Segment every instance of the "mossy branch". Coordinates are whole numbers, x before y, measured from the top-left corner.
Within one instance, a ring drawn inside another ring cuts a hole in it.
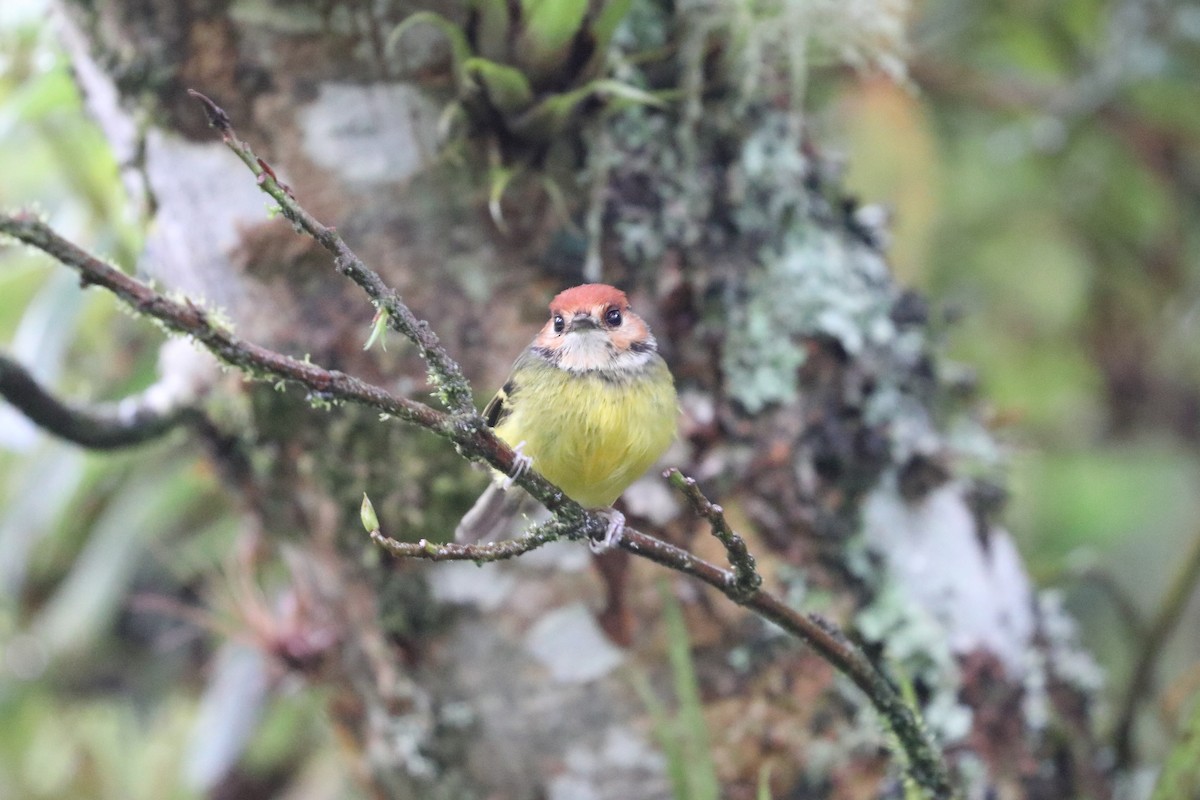
[[[158,438],[182,425],[200,420],[201,412],[192,405],[180,405],[158,408],[144,398],[130,398],[118,404],[86,408],[67,404],[38,383],[31,373],[20,364],[4,354],[0,354],[0,395],[36,424],[56,436],[85,448],[99,450],[118,449],[140,445]]]
[[[670,484],[684,495],[695,512],[709,522],[711,533],[724,545],[731,568],[733,580],[731,587],[739,596],[748,598],[760,589],[763,580],[757,571],[754,557],[749,552],[744,540],[729,527],[722,507],[709,501],[700,489],[695,479],[686,476],[676,468],[670,468],[664,474]]]
[[[256,378],[294,382],[328,399],[364,405],[425,429],[454,443],[463,456],[511,474],[516,454],[474,412],[454,414],[442,412],[346,374],[291,357],[240,339],[227,329],[213,323],[208,313],[191,302],[170,299],[62,238],[32,214],[0,215],[0,232],[43,251],[79,273],[83,284],[104,287],[142,314],[157,320],[170,330],[194,338],[222,360]],[[833,624],[814,614],[801,614],[768,590],[745,591],[754,564],[746,551],[727,544],[736,571],[725,570],[671,544],[627,527],[618,545],[625,551],[694,577],[799,638],[860,687],[893,730],[904,749],[910,775],[932,798],[950,798],[956,796],[940,752],[914,710],[906,703],[900,693]],[[525,470],[515,481],[555,514],[551,521],[510,542],[471,545],[399,542],[374,529],[371,538],[395,556],[436,560],[467,560],[483,563],[514,557],[555,539],[602,539],[608,523],[603,515],[582,508],[534,470]],[[429,367],[450,357],[444,353]]]
[[[368,526],[368,532],[374,542],[393,555],[402,558],[413,558],[434,561],[470,560],[480,564],[510,559],[524,554],[551,542],[564,538],[578,538],[580,534],[578,526],[569,524],[555,517],[546,522],[531,528],[515,539],[468,545],[451,542],[437,543],[422,539],[415,543],[399,541],[384,534],[378,527]]]
[[[359,403],[433,431],[444,432],[452,429],[450,416],[419,402],[392,395],[385,390],[338,371],[326,369],[243,340],[190,300],[177,300],[166,296],[87,252],[60,236],[32,213],[21,212],[11,215],[0,215],[0,232],[42,251],[80,273],[82,286],[96,285],[107,289],[140,314],[157,320],[170,331],[188,336],[202,344],[223,362],[257,378],[295,382],[329,399]]]
[[[83,283],[104,286],[139,312],[162,322],[168,329],[193,337],[225,362],[258,378],[296,382],[330,400],[365,405],[427,430],[452,442],[464,457],[512,474],[515,456],[475,412],[471,391],[457,363],[444,349],[427,323],[417,318],[394,291],[356,257],[333,229],[323,225],[303,209],[266,163],[256,157],[236,135],[225,112],[208,99],[194,92],[228,145],[258,177],[260,187],[278,201],[288,219],[332,253],[336,268],[360,285],[387,314],[393,327],[416,343],[426,361],[431,382],[438,387],[450,414],[342,373],[287,356],[240,339],[191,302],[170,299],[64,240],[31,214],[0,215],[0,231],[41,250],[80,273]],[[855,683],[865,694],[896,735],[903,748],[908,773],[930,798],[954,798],[956,794],[940,751],[914,709],[906,703],[899,690],[832,623],[816,615],[800,613],[764,588],[743,541],[728,528],[720,508],[688,489],[688,479],[676,472],[671,476],[726,547],[733,570],[723,569],[671,544],[627,527],[618,545],[625,551],[694,577],[808,644],[835,668]],[[600,540],[608,525],[602,514],[585,510],[535,471],[526,469],[515,481],[554,514],[552,520],[509,542],[474,545],[400,542],[383,534],[372,514],[365,516],[372,539],[396,556],[434,560],[468,560],[482,563],[514,557],[558,538]]]
[[[321,223],[297,203],[290,188],[280,181],[269,164],[255,155],[250,146],[237,135],[226,112],[210,99],[197,91],[189,89],[188,93],[203,105],[211,126],[219,131],[226,146],[241,159],[256,177],[259,188],[277,202],[282,213],[298,229],[308,234],[334,256],[335,269],[348,277],[365,291],[377,307],[386,311],[390,326],[416,344],[428,367],[427,372],[441,399],[448,409],[458,414],[474,413],[475,407],[470,386],[457,363],[448,355],[427,321],[417,318],[395,290],[391,288],[353,252],[336,230]]]

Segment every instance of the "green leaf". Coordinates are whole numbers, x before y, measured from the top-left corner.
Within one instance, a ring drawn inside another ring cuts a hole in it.
[[[517,171],[514,167],[496,167],[490,173],[489,212],[493,221],[501,232],[507,233],[507,226],[503,219],[502,208],[502,198],[507,187]]]
[[[168,529],[195,488],[176,471],[159,468],[152,472],[148,469],[133,473],[99,515],[69,573],[35,619],[31,630],[43,643],[51,657],[80,653],[106,633],[123,601],[147,542]]]
[[[631,105],[647,105],[661,108],[666,106],[666,101],[659,95],[613,79],[600,79],[589,83],[584,88],[588,89],[606,101],[614,108],[622,108]]]
[[[470,4],[471,13],[475,16],[474,39],[472,43],[476,54],[490,60],[500,60],[505,58],[508,52],[508,44],[510,40],[510,26],[511,22],[507,0],[473,0]]]
[[[636,671],[631,674],[633,687],[650,713],[656,738],[667,759],[667,773],[675,800],[717,800],[721,795],[710,746],[697,679],[691,657],[691,645],[681,608],[665,580],[660,580],[657,585],[663,601],[663,615],[673,688],[679,707],[673,714],[657,695],[646,676]]]
[[[389,321],[389,315],[386,309],[380,309],[376,314],[373,320],[369,337],[362,349],[367,352],[378,340],[382,348],[386,353],[386,333],[388,329]]]
[[[592,31],[595,42],[595,50],[586,66],[581,72],[581,76],[588,77],[597,73],[603,65],[607,56],[609,45],[618,26],[628,13],[632,5],[632,0],[615,0],[603,4],[592,24]]]
[[[523,4],[524,10],[521,31],[516,40],[513,55],[527,70],[535,81],[561,72],[569,48],[585,19],[588,8],[588,0],[529,0]]]
[[[511,127],[514,133],[535,141],[544,141],[557,137],[572,120],[586,102],[597,99],[605,103],[610,110],[636,105],[665,106],[664,101],[655,95],[628,84],[610,79],[599,79],[572,91],[548,96],[512,122]]]
[[[221,647],[214,660],[209,681],[200,703],[191,736],[184,773],[186,785],[208,794],[242,756],[257,730],[270,694],[270,667],[261,651],[235,642],[228,642]]]
[[[666,629],[668,655],[675,691],[680,703],[679,724],[687,768],[687,800],[720,800],[720,787],[712,757],[698,681],[691,656],[691,645],[680,604],[671,592],[666,581],[659,581],[658,588],[663,601],[663,616]]]
[[[516,68],[478,57],[472,57],[463,63],[463,72],[467,82],[475,85],[485,96],[488,103],[502,113],[507,115],[522,111],[530,105],[534,98],[533,90],[528,80],[522,72]]]
[[[21,595],[29,565],[29,559],[39,541],[52,528],[56,521],[70,512],[71,503],[84,475],[84,454],[77,448],[58,441],[47,441],[44,445],[25,455],[21,468],[10,476],[0,495],[0,551],[5,556],[0,566],[0,596],[15,598]],[[0,421],[4,421],[2,413],[13,409],[0,407]]]
[[[80,325],[84,298],[78,279],[68,271],[62,270],[49,277],[23,312],[11,346],[12,355],[24,364],[38,380],[53,386],[59,379],[66,353]]]
[[[677,800],[686,800],[688,796],[688,765],[681,738],[668,709],[655,694],[649,680],[642,673],[632,673],[633,687],[650,713],[655,736],[663,750],[667,764],[667,775],[672,788],[672,796]]]
[[[1200,785],[1200,692],[1193,696],[1191,716],[1165,761],[1150,800],[1178,800],[1195,797],[1197,789]]]
[[[759,771],[758,782],[758,786],[756,792],[756,800],[772,800],[770,788],[770,780],[772,768],[772,763],[768,761],[762,764]]]
[[[628,13],[632,5],[632,0],[614,0],[603,4],[592,25],[592,31],[596,41],[597,52],[602,52],[606,50],[618,26]]]
[[[374,507],[367,494],[364,491],[360,509],[360,518],[365,530],[369,533],[373,533],[379,530],[379,522]]]
[[[414,27],[423,24],[435,27],[446,37],[450,46],[454,72],[457,80],[461,81],[464,64],[471,56],[471,48],[464,31],[444,16],[431,11],[422,11],[412,14],[395,27],[389,35],[385,47],[385,52],[391,54],[405,33]]]

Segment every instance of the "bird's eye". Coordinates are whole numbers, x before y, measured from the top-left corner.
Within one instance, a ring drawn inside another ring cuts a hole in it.
[[[620,310],[614,307],[608,310],[605,315],[606,324],[612,327],[617,327],[621,325],[622,321],[622,315]]]
[[[564,318],[560,315],[555,315],[553,319],[553,326],[555,333],[560,333],[564,330],[565,324]]]

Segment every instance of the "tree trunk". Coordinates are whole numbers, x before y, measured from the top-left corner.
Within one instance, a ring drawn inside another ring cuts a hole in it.
[[[840,193],[835,170],[802,126],[798,39],[898,70],[877,35],[900,19],[887,2],[860,20],[851,10],[740,24],[728,6],[676,11],[643,2],[616,41],[625,54],[659,48],[657,57],[618,61],[618,78],[678,93],[665,107],[580,109],[579,122],[543,149],[503,139],[476,118],[439,142],[439,117],[457,95],[446,46],[434,27],[413,27],[389,55],[387,35],[411,10],[384,3],[61,0],[64,34],[88,102],[125,166],[124,180],[152,223],[139,271],[229,317],[241,336],[419,397],[428,393],[420,358],[400,344],[363,352],[374,310],[314,243],[269,214],[251,175],[222,145],[185,89],[199,90],[226,108],[239,132],[317,218],[333,226],[433,327],[481,394],[497,388],[560,288],[597,277],[622,286],[658,335],[681,391],[684,433],[665,461],[697,477],[749,540],[771,585],[846,625],[912,689],[973,797],[1105,797],[1107,790],[1088,731],[1093,691],[1065,615],[1035,597],[1010,537],[994,521],[1004,501],[997,447],[972,410],[971,389],[938,361],[926,301],[894,284],[886,267],[886,223]],[[686,681],[668,669],[670,603],[682,602],[721,796],[753,798],[767,764],[774,797],[896,797],[900,773],[879,722],[862,699],[813,654],[699,586],[617,553],[595,559],[577,545],[559,545],[503,565],[407,565],[381,557],[360,530],[358,500],[369,492],[386,527],[408,539],[444,540],[488,477],[470,469],[441,441],[351,408],[317,409],[320,399],[218,377],[211,410],[237,442],[223,464],[248,513],[247,536],[262,552],[285,555],[303,616],[267,649],[274,662],[331,689],[330,716],[352,742],[365,787],[381,798],[671,798],[672,769],[646,695],[686,694]],[[721,548],[653,473],[628,491],[623,506],[633,522],[721,561]],[[520,167],[491,214],[498,165]],[[220,762],[203,779],[216,784],[233,764]],[[333,643],[295,650],[320,630]],[[438,8],[461,22],[465,8]],[[264,555],[244,557],[248,574]]]

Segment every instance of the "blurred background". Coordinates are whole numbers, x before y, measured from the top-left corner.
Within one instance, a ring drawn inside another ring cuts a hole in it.
[[[1102,726],[1115,724],[1146,634],[1200,533],[1200,5],[1164,0],[926,0],[912,5],[907,81],[840,70],[813,75],[809,122],[820,140],[844,155],[848,185],[863,203],[883,203],[893,216],[892,264],[901,281],[925,293],[936,311],[945,350],[981,387],[991,423],[1006,444],[1010,501],[1006,519],[1039,586],[1060,588],[1106,678]],[[89,454],[51,439],[0,405],[0,797],[190,798],[188,775],[200,774],[224,742],[204,727],[212,715],[194,654],[245,623],[254,601],[236,586],[214,599],[200,578],[221,570],[238,522],[200,452],[179,439],[116,455]],[[144,227],[124,199],[113,157],[87,118],[42,0],[8,0],[0,5],[0,207],[38,206],[63,235],[124,265],[135,261]],[[64,396],[103,402],[152,383],[159,333],[122,312],[105,294],[81,292],[73,275],[18,247],[0,248],[0,346]],[[1185,700],[1200,687],[1200,598],[1183,583],[1182,619],[1165,640],[1136,725],[1148,758],[1161,757]],[[248,758],[268,771],[288,771],[301,749],[331,755],[304,760],[313,785],[339,785],[346,779],[314,694],[284,691],[270,707]],[[193,586],[198,604],[166,615],[144,612],[160,594],[178,595]]]

